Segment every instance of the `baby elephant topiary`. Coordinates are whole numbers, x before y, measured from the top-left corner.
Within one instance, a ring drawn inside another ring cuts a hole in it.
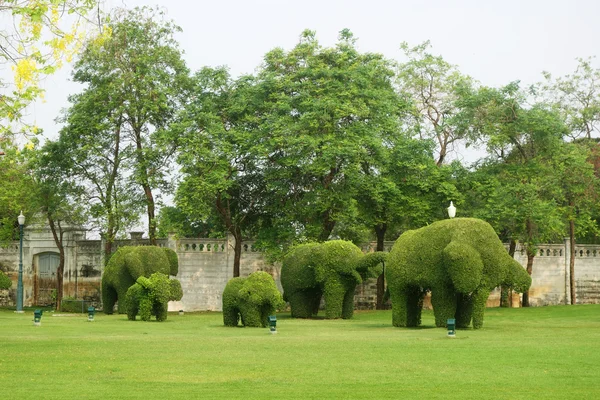
[[[523,292],[529,289],[532,280],[523,267],[509,255],[493,229],[488,223],[482,220],[470,218],[458,218],[435,222],[428,226],[402,234],[394,245],[389,255],[386,273],[393,311],[393,326],[416,326],[420,324],[423,295],[430,290],[436,326],[445,327],[448,318],[455,318],[457,327],[468,327],[472,318],[474,330],[482,327],[485,307],[490,291],[502,284],[513,288],[516,292]]]
[[[149,321],[151,316],[155,316],[157,321],[163,321],[167,319],[168,301],[177,301],[181,299],[183,294],[180,282],[175,279],[170,279],[167,275],[160,273],[154,273],[148,278],[142,276],[137,279],[136,283],[129,288],[125,297],[125,301],[128,319],[135,321],[138,313],[142,321]]]
[[[382,252],[363,254],[359,248],[350,241],[335,240],[322,243],[309,243],[296,246],[284,257],[281,270],[281,281],[284,291],[284,299],[290,303],[292,318],[310,318],[317,314],[321,299],[324,296],[326,318],[352,318],[354,309],[354,294],[357,285],[367,278],[379,276],[382,269],[381,265],[385,260],[387,254]]]
[[[227,284],[223,292],[222,298],[223,304],[223,318],[225,326],[237,326],[240,319],[243,325],[249,327],[266,327],[268,324],[268,316],[274,314],[277,308],[284,305],[281,294],[277,288],[272,276],[265,272],[261,271],[257,271],[244,278],[240,277],[232,278]]]
[[[120,248],[113,254],[108,263],[102,276],[102,289],[103,309],[106,314],[112,314],[115,303],[118,302],[118,313],[122,314],[126,312],[124,301],[126,292],[136,282],[139,277],[148,277],[153,273],[158,272],[168,275],[176,276],[178,272],[178,259],[177,255],[173,250],[154,246],[125,246]]]

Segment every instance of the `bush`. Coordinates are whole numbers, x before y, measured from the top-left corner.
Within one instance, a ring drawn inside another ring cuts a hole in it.
[[[180,281],[169,279],[168,275],[160,273],[154,273],[148,278],[142,276],[137,279],[136,283],[129,288],[125,297],[127,316],[129,320],[135,320],[138,313],[142,321],[149,321],[151,316],[155,316],[157,321],[163,321],[167,319],[168,301],[181,300],[182,292]]]
[[[381,273],[380,263],[386,258],[382,253],[371,253],[364,255],[358,247],[349,241],[335,240],[320,244],[314,243],[302,244],[295,247],[284,257],[281,272],[281,282],[284,289],[284,299],[290,302],[292,317],[301,318],[308,318],[317,315],[321,297],[325,296],[326,318],[351,318],[354,310],[354,291],[364,278],[377,275]]]
[[[491,226],[483,220],[468,218],[456,218],[436,222],[420,229],[406,232],[396,241],[388,257],[386,276],[392,302],[394,326],[416,326],[420,324],[420,318],[422,299],[426,291],[431,291],[431,299],[437,327],[445,327],[448,318],[455,318],[457,327],[467,327],[473,319],[473,329],[482,327],[486,301],[491,290],[503,283],[519,291],[528,290],[532,280],[522,267],[508,253]]]
[[[0,290],[10,289],[12,286],[12,281],[4,272],[0,271]]]
[[[257,271],[244,278],[240,277],[232,278],[227,284],[223,292],[222,298],[223,304],[223,320],[225,326],[237,326],[241,318],[242,325],[249,327],[266,327],[268,324],[268,316],[274,314],[278,308],[284,305],[281,295],[271,275],[263,271]]]
[[[115,303],[119,300],[118,309],[118,313],[125,313],[126,309],[124,300],[127,291],[136,281],[140,277],[148,277],[152,274],[157,272],[167,275],[178,272],[178,266],[177,255],[173,250],[154,246],[125,246],[118,249],[109,260],[102,277],[102,288],[103,308],[105,313],[112,314]]]

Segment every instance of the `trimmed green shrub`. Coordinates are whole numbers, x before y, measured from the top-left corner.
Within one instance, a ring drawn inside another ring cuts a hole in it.
[[[125,300],[128,319],[135,321],[138,313],[142,321],[149,321],[151,316],[155,316],[157,321],[163,321],[167,319],[168,301],[179,301],[182,297],[182,291],[180,282],[175,279],[170,279],[166,274],[160,273],[154,273],[148,278],[142,276],[137,279],[135,284],[130,287],[126,293]]]
[[[10,289],[12,286],[12,282],[11,280],[4,272],[0,271],[0,290]]]
[[[227,284],[223,292],[222,298],[223,304],[223,318],[225,326],[237,326],[241,318],[242,325],[249,327],[264,327],[268,326],[268,316],[274,314],[278,308],[284,305],[281,294],[277,288],[272,276],[263,271],[258,271],[251,274],[247,277],[240,277],[232,278]]]
[[[354,309],[354,294],[356,287],[363,279],[381,274],[381,264],[385,259],[385,253],[371,253],[364,255],[358,247],[351,242],[340,240],[335,240],[320,244],[316,243],[303,244],[296,246],[284,257],[281,272],[281,281],[284,291],[284,299],[290,303],[292,317],[299,318],[309,318],[317,315],[321,297],[324,296],[326,318],[352,318]]]
[[[113,254],[108,263],[102,276],[102,289],[103,309],[106,314],[112,314],[115,303],[118,303],[118,313],[122,314],[126,312],[126,308],[123,301],[118,301],[119,299],[123,300],[128,289],[136,282],[139,277],[148,277],[155,272],[159,272],[168,275],[178,271],[177,262],[177,255],[173,250],[154,246],[125,246],[120,248]]]
[[[457,327],[463,328],[469,326],[472,320],[474,330],[482,327],[486,302],[492,289],[503,284],[512,287],[515,291],[522,292],[529,289],[531,279],[522,266],[509,255],[491,226],[483,220],[469,218],[456,218],[436,222],[420,229],[406,232],[396,241],[389,255],[386,271],[386,277],[392,302],[393,326],[419,326],[424,293],[430,291],[436,326],[445,327],[448,318],[455,318]]]

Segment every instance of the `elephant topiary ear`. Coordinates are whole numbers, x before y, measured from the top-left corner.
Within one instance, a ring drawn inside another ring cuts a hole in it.
[[[180,281],[176,279],[170,279],[169,281],[170,289],[170,293],[169,300],[172,301],[178,301],[182,299],[183,293]]]
[[[136,281],[137,283],[145,289],[150,289],[152,285],[152,284],[151,280],[143,276],[140,276]]]
[[[167,256],[167,257],[169,261],[169,268],[170,272],[168,273],[172,276],[177,276],[178,274],[178,258],[177,253],[173,250],[169,248],[163,248],[163,250]]]
[[[443,262],[451,278],[453,285],[458,292],[463,293],[470,293],[474,291],[481,282],[483,274],[483,262],[478,252],[473,247],[466,243],[458,241],[451,241],[444,249],[442,254],[443,258]]]

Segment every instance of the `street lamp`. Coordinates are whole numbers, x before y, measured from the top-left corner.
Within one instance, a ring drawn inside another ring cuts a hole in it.
[[[448,214],[450,218],[454,218],[456,214],[456,207],[454,206],[452,201],[451,200],[450,205],[447,209]]]
[[[23,228],[25,221],[25,217],[21,212],[19,216],[18,215],[18,219],[20,234],[20,243],[19,250],[20,248],[19,268],[18,275],[17,296],[16,313],[23,313]]]

